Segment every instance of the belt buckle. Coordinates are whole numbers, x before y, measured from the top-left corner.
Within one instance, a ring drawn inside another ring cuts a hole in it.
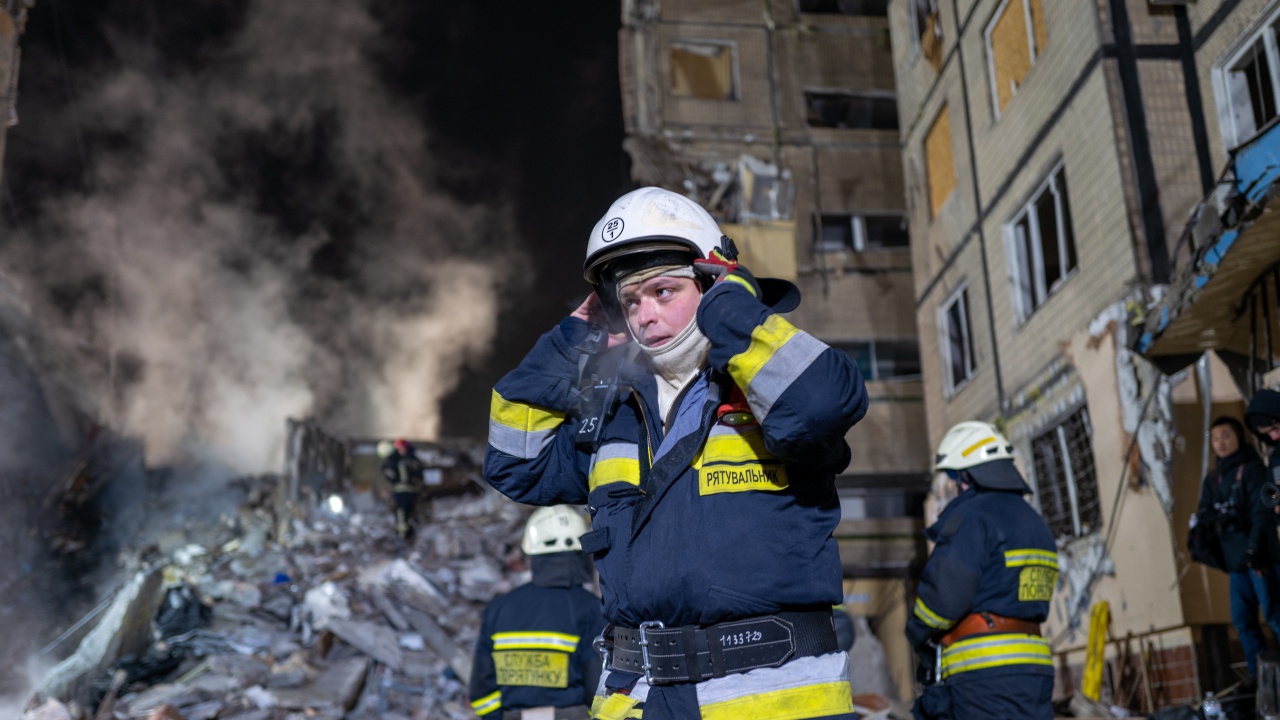
[[[646,681],[649,685],[653,685],[651,670],[652,666],[651,660],[648,648],[649,642],[646,631],[652,628],[657,629],[665,628],[664,622],[653,620],[640,623],[639,630],[639,644],[641,651],[642,667]]]
[[[613,629],[613,625],[609,624],[604,627],[599,635],[593,640],[592,647],[602,657],[602,674],[606,674],[609,672],[612,655],[610,651],[611,643],[605,636]]]

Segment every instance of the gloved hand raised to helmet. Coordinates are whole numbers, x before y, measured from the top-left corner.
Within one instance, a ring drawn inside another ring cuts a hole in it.
[[[608,327],[608,322],[605,315],[603,307],[596,293],[592,292],[586,298],[580,306],[572,312],[571,316],[581,319],[596,327]],[[626,332],[608,333],[607,347],[612,348],[630,342],[631,338]]]
[[[715,283],[726,281],[734,282],[743,286],[757,298],[761,298],[761,290],[759,284],[750,272],[736,261],[728,258],[718,249],[714,249],[709,252],[708,256],[694,261],[694,265],[696,269],[713,277]]]

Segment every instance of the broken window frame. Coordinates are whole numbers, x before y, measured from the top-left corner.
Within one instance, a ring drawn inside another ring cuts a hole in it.
[[[991,93],[991,100],[994,120],[999,121],[1002,112],[999,103],[999,94],[997,84],[996,49],[992,41],[992,34],[997,24],[1008,10],[1011,3],[1018,3],[1022,8],[1028,45],[1029,59],[1027,74],[1023,76],[1023,82],[1034,67],[1042,49],[1037,47],[1034,27],[1030,4],[1033,0],[1002,0],[986,25],[983,32],[984,42],[987,58],[988,80]],[[1011,87],[1010,104],[1023,83],[1020,82]]]
[[[1280,38],[1280,12],[1273,12],[1263,21],[1258,29],[1247,35],[1247,39],[1238,50],[1222,63],[1215,74],[1219,103],[1219,113],[1222,120],[1224,144],[1231,150],[1248,142],[1280,114]],[[1260,78],[1250,79],[1246,70],[1251,61],[1269,76],[1265,84],[1260,83]],[[1252,93],[1256,89],[1260,93],[1263,107],[1260,113]],[[1268,98],[1270,102],[1270,116],[1266,118]]]
[[[1087,406],[1082,404],[1067,412],[1051,427],[1031,439],[1031,471],[1035,502],[1038,511],[1054,533],[1055,538],[1078,538],[1097,532],[1102,528],[1101,505],[1092,445],[1092,427]],[[1051,496],[1056,508],[1046,515],[1045,498]]]
[[[1003,228],[1011,297],[1016,324],[1020,326],[1073,276],[1079,268],[1078,251],[1074,242],[1068,187],[1066,182],[1064,161],[1059,161],[1018,212]],[[1050,193],[1053,200],[1054,227],[1057,240],[1058,277],[1049,283],[1046,273],[1044,240],[1041,236],[1042,220],[1039,206],[1046,193]]]
[[[884,12],[845,12],[843,0],[796,0],[796,9],[799,14],[831,14],[860,17],[887,17],[888,0],[863,0],[884,8]],[[815,2],[826,7],[835,7],[835,9],[816,9],[812,7]],[[809,9],[805,8],[806,1],[810,4]],[[852,0],[857,3],[860,0]]]
[[[870,340],[827,340],[826,344],[835,349],[845,353],[857,366],[864,380],[891,382],[919,380],[922,376],[918,341],[911,339],[874,339]],[[884,366],[888,364],[889,356],[887,348],[895,345],[901,345],[900,350],[906,349],[908,355],[913,347],[915,373],[883,373]]]
[[[941,44],[942,38],[942,32],[940,22],[941,17],[937,0],[909,0],[909,24],[908,33],[911,39],[912,55],[911,61],[913,65],[923,54],[923,37],[928,28],[928,16],[934,16],[934,32]],[[921,15],[922,5],[927,10]]]
[[[976,359],[974,353],[972,327],[967,282],[963,282],[937,309],[937,324],[939,335],[939,353],[942,364],[945,397],[949,399],[967,386],[976,373]],[[959,374],[952,355],[953,349],[953,335],[958,335],[960,353]],[[953,308],[958,322],[956,333],[952,332],[952,322]]]
[[[910,248],[905,213],[885,213],[840,213],[824,214],[819,217],[818,230],[815,246],[818,252],[829,253],[852,251],[860,253],[865,252],[908,252]],[[873,247],[869,245],[870,234],[867,228],[867,218],[875,220],[886,219],[895,219],[899,221],[904,241],[901,245],[884,245]],[[837,242],[826,240],[825,231],[829,226],[834,227],[844,223],[849,230],[848,237]]]
[[[736,42],[727,40],[692,38],[679,38],[671,42],[667,50],[667,55],[669,67],[667,92],[673,97],[714,102],[737,102],[741,100],[741,87],[738,50]],[[728,50],[730,57],[729,93],[726,97],[720,98],[701,97],[693,94],[686,95],[677,94],[672,79],[676,68],[671,54],[678,50],[694,54],[713,47]]]
[[[859,91],[816,89],[806,89],[803,91],[805,104],[805,121],[807,127],[842,130],[898,131],[900,126],[895,93],[885,91]],[[880,115],[873,106],[878,103],[886,103],[891,112],[893,123],[888,126],[881,127],[872,122],[866,125],[814,124],[811,119],[813,115],[812,108],[813,102],[819,100],[833,101],[842,98],[847,99],[851,106],[857,102],[866,102],[869,106],[868,118],[874,118]]]

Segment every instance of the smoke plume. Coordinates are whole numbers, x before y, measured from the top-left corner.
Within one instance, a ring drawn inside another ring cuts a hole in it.
[[[83,82],[57,128],[80,128],[86,177],[74,188],[42,197],[38,220],[11,229],[0,259],[58,367],[106,424],[143,439],[151,465],[211,457],[241,473],[276,470],[282,457],[285,416],[316,416],[335,431],[361,436],[392,434],[431,438],[443,432],[437,407],[464,367],[482,357],[491,343],[502,298],[509,297],[517,258],[510,209],[497,203],[465,205],[441,191],[423,120],[380,81],[372,58],[383,29],[366,4],[351,0],[251,0],[240,4],[222,41],[190,62],[175,63],[149,39],[119,27],[107,34],[118,62]]]

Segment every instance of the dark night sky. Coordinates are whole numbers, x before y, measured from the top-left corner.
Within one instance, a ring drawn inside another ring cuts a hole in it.
[[[630,186],[623,152],[617,65],[618,3],[605,0],[571,3],[475,3],[434,0],[370,0],[375,15],[388,29],[383,42],[367,51],[376,59],[384,82],[416,109],[428,130],[441,187],[466,204],[505,199],[515,210],[515,223],[527,245],[535,290],[509,299],[489,361],[470,370],[445,404],[445,435],[484,436],[490,386],[587,290],[579,274],[586,236],[607,205]],[[85,182],[81,149],[88,157],[126,140],[95,130],[92,117],[79,117],[80,133],[65,112],[105,68],[126,66],[131,60],[118,54],[119,38],[150,46],[172,67],[198,66],[235,32],[248,4],[243,0],[44,0],[35,6],[24,38],[18,126],[9,131],[4,180],[12,202],[7,210],[13,223],[27,222],[38,198]],[[285,179],[307,168],[282,167],[277,176]],[[275,210],[284,217],[292,211],[284,206]]]

